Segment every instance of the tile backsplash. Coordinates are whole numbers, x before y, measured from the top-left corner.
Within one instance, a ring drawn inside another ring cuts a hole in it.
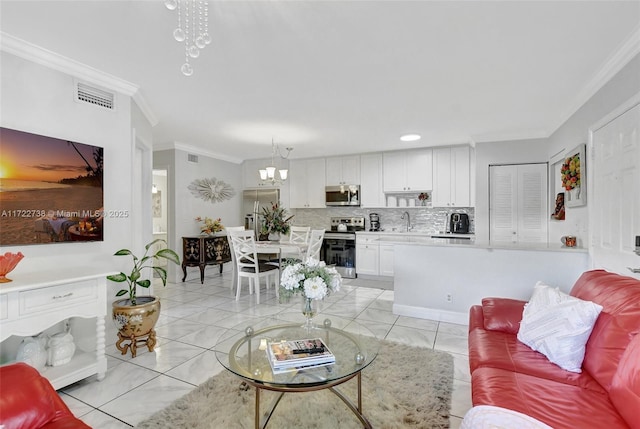
[[[380,217],[381,229],[387,232],[397,231],[401,232],[405,231],[406,221],[400,217],[406,210],[410,215],[412,227],[412,232],[417,232],[430,234],[444,232],[449,213],[469,213],[470,227],[470,232],[474,234],[474,208],[440,208],[418,207],[384,208],[330,207],[331,208],[307,209],[290,209],[293,215],[292,224],[310,226],[314,229],[330,229],[330,217],[364,217],[367,231],[369,228],[369,213],[378,213]]]

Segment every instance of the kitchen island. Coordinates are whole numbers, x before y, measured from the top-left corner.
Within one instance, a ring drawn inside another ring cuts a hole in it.
[[[358,232],[357,239],[360,244],[357,255],[360,260],[357,266],[361,270],[367,266],[367,253],[378,246],[375,257],[369,259],[378,261],[376,266],[365,274],[393,277],[394,285],[394,298],[393,313],[400,315],[464,324],[468,323],[468,310],[472,305],[481,303],[482,297],[497,296],[528,300],[537,281],[542,281],[568,293],[571,286],[583,272],[589,269],[588,251],[584,248],[566,248],[560,244],[534,243],[509,243],[477,242],[473,234],[435,234],[424,232],[377,231],[373,232]],[[450,238],[436,238],[432,236],[442,236]]]
[[[566,248],[560,245],[541,243],[516,244],[506,243],[481,243],[474,240],[433,238],[429,236],[407,234],[398,236],[388,235],[378,237],[380,243],[393,244],[394,274],[394,314],[464,324],[468,323],[468,311],[473,304],[480,304],[483,297],[496,296],[528,300],[537,281],[542,281],[567,293],[580,275],[589,268],[587,248]]]

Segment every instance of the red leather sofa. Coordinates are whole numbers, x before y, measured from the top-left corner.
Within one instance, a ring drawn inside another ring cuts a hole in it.
[[[569,372],[548,361],[544,355],[531,349],[516,338],[525,302],[506,298],[484,298],[481,305],[473,306],[470,310],[469,337],[469,361],[472,378],[472,405],[490,405],[513,410],[530,416],[556,429],[598,428],[603,429],[640,429],[640,334],[640,280],[600,270],[584,272],[572,288],[570,295],[585,300],[595,302],[603,306],[587,343],[581,373]]]
[[[36,369],[24,363],[16,363],[0,367],[0,426],[4,429],[15,429],[19,428],[37,429],[41,428],[52,429],[90,429],[90,427],[74,416],[46,378],[40,375]]]

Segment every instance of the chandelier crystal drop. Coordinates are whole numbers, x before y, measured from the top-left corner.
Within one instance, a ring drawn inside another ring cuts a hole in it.
[[[194,71],[193,67],[190,62],[191,59],[198,58],[202,49],[211,43],[211,37],[208,32],[208,1],[200,0],[165,0],[164,4],[167,9],[173,11],[177,11],[177,27],[173,32],[173,36],[176,41],[185,44],[185,61],[181,67],[181,72],[186,76],[191,76]]]

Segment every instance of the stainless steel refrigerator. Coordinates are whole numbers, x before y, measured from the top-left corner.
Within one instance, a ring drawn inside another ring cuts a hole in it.
[[[256,240],[259,236],[262,223],[263,206],[270,208],[272,204],[279,203],[279,199],[280,193],[279,189],[262,189],[258,190],[243,190],[243,201],[242,212],[244,219],[245,228],[254,230],[256,234]]]

